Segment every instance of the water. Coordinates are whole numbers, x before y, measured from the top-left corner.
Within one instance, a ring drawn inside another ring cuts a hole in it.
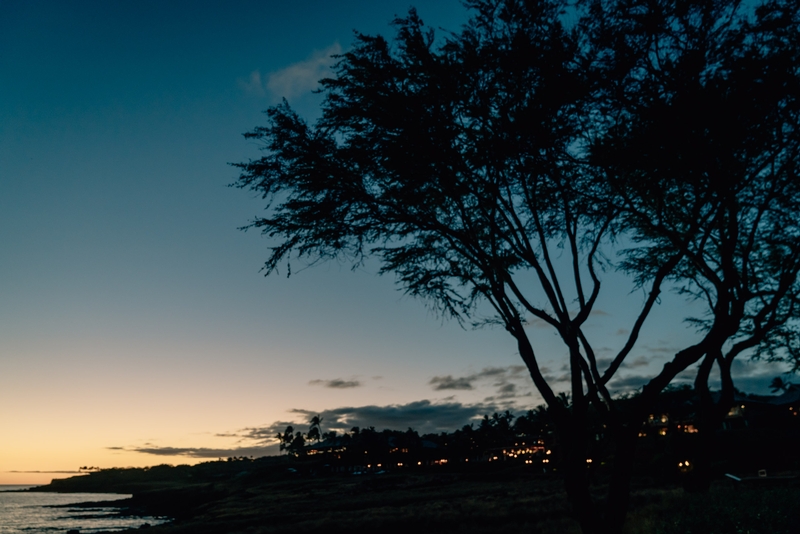
[[[33,486],[22,486],[0,485],[0,534],[61,534],[71,530],[77,530],[82,534],[88,534],[103,531],[116,531],[128,528],[138,528],[145,523],[156,525],[166,522],[168,518],[129,516],[120,516],[116,508],[91,508],[75,507],[53,508],[49,506],[98,501],[108,501],[128,498],[131,495],[115,494],[81,493],[48,493],[32,492],[16,493],[8,491],[28,488]]]

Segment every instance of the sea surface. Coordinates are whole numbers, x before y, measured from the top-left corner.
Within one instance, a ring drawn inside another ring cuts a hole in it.
[[[166,522],[168,518],[156,517],[126,516],[120,515],[117,508],[99,507],[88,508],[80,507],[52,507],[56,505],[67,505],[77,503],[118,500],[131,497],[123,494],[14,492],[13,490],[26,489],[34,486],[0,485],[0,534],[54,534],[65,533],[70,530],[77,530],[82,534],[96,533],[102,531],[116,531],[128,528],[138,528],[145,523],[156,525]]]

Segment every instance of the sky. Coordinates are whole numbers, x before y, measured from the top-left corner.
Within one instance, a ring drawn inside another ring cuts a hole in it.
[[[312,92],[332,63],[331,55],[349,49],[355,31],[392,36],[391,19],[407,13],[409,2],[392,0],[184,2],[176,1],[63,2],[0,0],[0,484],[39,484],[77,472],[80,466],[117,467],[191,463],[222,457],[276,454],[278,448],[269,438],[290,423],[302,427],[312,415],[323,415],[323,430],[355,426],[430,431],[453,430],[496,410],[524,411],[541,403],[509,334],[500,328],[464,329],[433,314],[425,303],[402,295],[391,276],[378,276],[375,262],[353,271],[347,263],[328,263],[285,276],[262,276],[269,240],[252,231],[240,231],[265,208],[257,196],[229,186],[238,176],[230,164],[260,157],[259,145],[241,135],[266,122],[262,111],[284,98],[309,121],[316,116],[320,98]],[[675,294],[663,296],[616,386],[620,392],[636,387],[697,334],[680,321],[692,307]],[[622,275],[606,272],[603,293],[588,327],[603,355],[621,346],[643,298]],[[532,322],[530,330],[551,380],[565,390],[563,350],[553,333]],[[468,16],[458,0],[417,2],[421,19],[434,28],[458,29]],[[747,391],[766,393],[779,368],[737,363],[737,385]]]

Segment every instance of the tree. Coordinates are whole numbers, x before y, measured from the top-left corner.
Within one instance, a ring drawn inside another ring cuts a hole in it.
[[[321,426],[322,418],[318,415],[312,417],[309,421],[309,430],[306,437],[309,441],[313,440],[314,441],[319,442],[321,438]]]
[[[423,298],[439,312],[462,322],[501,324],[517,341],[519,352],[546,404],[560,444],[557,451],[569,498],[584,532],[620,532],[625,518],[637,432],[658,395],[679,373],[700,361],[698,384],[708,384],[708,370],[717,361],[729,392],[730,362],[736,355],[762,347],[767,357],[784,358],[795,331],[797,274],[790,251],[798,235],[792,184],[797,148],[794,107],[777,114],[789,129],[780,140],[784,148],[777,182],[768,171],[740,174],[737,182],[750,188],[717,186],[714,164],[765,168],[758,147],[747,149],[748,136],[766,146],[770,130],[741,126],[734,135],[718,138],[720,115],[705,116],[696,135],[718,159],[695,171],[692,163],[701,160],[694,137],[678,142],[662,129],[685,95],[691,103],[707,102],[724,89],[724,67],[714,85],[692,69],[698,55],[707,63],[733,45],[734,101],[746,98],[748,77],[768,66],[779,76],[788,69],[779,63],[788,55],[796,77],[796,8],[778,1],[763,5],[754,24],[736,16],[734,2],[639,2],[583,2],[578,23],[567,24],[566,1],[476,0],[465,3],[475,14],[461,32],[438,40],[413,11],[398,21],[394,47],[382,37],[357,34],[352,50],[338,57],[334,77],[321,81],[322,117],[310,126],[285,103],[267,110],[268,125],[245,135],[265,142],[265,156],[237,166],[243,171],[236,185],[260,192],[272,208],[251,224],[277,241],[264,267],[268,274],[294,258],[311,262],[342,257],[359,266],[368,255],[381,258],[381,272],[394,274],[406,293]],[[697,323],[704,333],[702,340],[679,351],[622,410],[607,387],[633,349],[643,325],[667,283],[704,299],[711,315]],[[600,364],[584,326],[600,294],[602,271],[621,247],[626,269],[646,295],[625,345],[606,366]],[[526,323],[538,319],[555,330],[567,349],[571,386],[567,403],[545,380]],[[590,492],[586,462],[592,421],[599,417],[616,447],[608,498],[600,507]],[[774,99],[748,109],[747,124],[774,123]],[[775,246],[762,247],[761,238],[782,227]],[[755,197],[745,203],[733,193],[746,189]],[[703,101],[695,99],[697,85],[708,89]],[[681,75],[673,87],[662,88],[672,74]],[[775,83],[769,76],[763,84],[770,95]],[[763,184],[783,184],[763,192]]]
[[[711,430],[719,425],[733,402],[732,362],[742,354],[798,364],[800,281],[800,213],[799,148],[800,87],[798,43],[800,21],[797,2],[768,1],[748,17],[740,2],[709,0],[701,2],[651,2],[627,11],[616,5],[598,3],[593,6],[594,43],[605,52],[600,68],[612,82],[601,89],[604,127],[591,150],[629,230],[641,246],[626,265],[637,274],[652,273],[666,255],[681,255],[681,261],[669,275],[682,292],[706,303],[707,316],[692,320],[705,335],[686,355],[701,362],[694,386],[700,395],[702,437],[711,437]],[[723,391],[718,403],[713,402],[708,383],[714,365],[719,370]],[[708,485],[710,457],[693,472]],[[627,96],[618,91],[619,84],[629,89]],[[657,395],[658,386],[645,394]]]
[[[280,451],[288,450],[291,444],[294,439],[294,429],[290,424],[283,433],[277,432],[276,438],[280,445],[279,447]]]

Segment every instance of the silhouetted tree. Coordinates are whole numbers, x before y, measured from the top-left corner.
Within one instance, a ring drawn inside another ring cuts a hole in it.
[[[322,440],[333,440],[337,438],[337,431],[333,430],[330,431],[322,434],[321,436]]]
[[[723,398],[731,392],[730,364],[737,355],[758,349],[769,358],[796,358],[800,344],[793,323],[797,315],[797,180],[798,134],[795,90],[798,60],[796,2],[768,1],[751,20],[741,17],[738,1],[585,1],[566,16],[567,1],[467,0],[474,15],[462,31],[438,41],[414,12],[395,21],[398,31],[394,47],[381,37],[357,34],[353,49],[339,57],[333,78],[322,80],[322,117],[311,127],[284,103],[268,110],[268,125],[245,135],[265,142],[266,156],[242,165],[238,186],[259,191],[270,204],[270,211],[251,225],[278,240],[264,267],[268,274],[293,258],[311,261],[342,257],[359,266],[368,255],[382,259],[381,273],[393,273],[407,293],[427,299],[436,310],[461,322],[500,323],[514,338],[556,430],[567,492],[584,532],[620,532],[626,513],[636,436],[645,415],[671,380],[694,363],[701,363],[696,385],[707,387],[708,372],[716,361],[723,375]],[[633,349],[645,320],[668,282],[708,303],[709,316],[696,323],[704,333],[702,341],[679,351],[621,412],[607,387]],[[623,265],[646,295],[623,348],[603,367],[584,328],[601,290],[601,267],[618,248],[626,249]],[[568,351],[570,396],[559,396],[544,377],[526,326],[532,319],[555,329]],[[592,426],[601,419],[615,447],[612,480],[604,507],[597,507],[590,492],[586,462]],[[475,319],[479,301],[495,310],[489,319]],[[486,420],[486,434],[502,422]]]
[[[700,397],[700,426],[704,439],[719,425],[733,402],[734,387],[730,369],[735,359],[743,354],[798,365],[800,280],[800,181],[797,174],[800,161],[800,87],[798,41],[800,31],[797,2],[769,0],[748,15],[737,1],[708,0],[700,2],[652,2],[625,6],[620,3],[593,3],[590,30],[604,55],[599,65],[604,128],[590,149],[630,236],[639,246],[628,257],[626,267],[638,276],[656,276],[669,256],[681,259],[668,276],[684,293],[706,304],[706,316],[691,319],[704,335],[698,343],[679,352],[680,360],[700,363],[694,386]],[[715,364],[721,376],[722,394],[715,404],[707,384]],[[643,397],[655,398],[671,378],[669,373],[644,386]],[[707,487],[711,450],[707,450],[693,474]]]
[[[309,422],[310,426],[306,437],[310,441],[314,441],[318,442],[321,438],[321,426],[322,418],[318,415],[311,417]]]
[[[277,433],[276,438],[280,444],[279,447],[280,451],[288,450],[288,448],[291,444],[294,439],[294,429],[290,424],[283,433]]]
[[[306,441],[304,435],[300,432],[296,432],[289,443],[286,448],[290,453],[296,456],[304,456],[306,452],[305,447]]]

